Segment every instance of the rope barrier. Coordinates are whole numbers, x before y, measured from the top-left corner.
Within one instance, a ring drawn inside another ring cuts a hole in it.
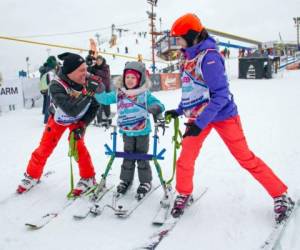
[[[40,42],[29,40],[12,37],[2,36],[0,36],[1,41],[2,40],[5,40],[19,42],[36,45],[58,48],[67,49],[73,50],[81,52],[87,52],[90,50],[88,49],[84,49],[82,48],[69,46],[56,44],[50,43]],[[136,60],[138,60],[138,56],[134,57],[135,56],[131,56],[120,54],[109,52],[105,52],[99,51],[99,54],[114,56],[124,58]],[[169,64],[166,62],[157,60],[156,62],[160,63]],[[153,62],[152,61],[151,59],[143,59],[143,61]]]

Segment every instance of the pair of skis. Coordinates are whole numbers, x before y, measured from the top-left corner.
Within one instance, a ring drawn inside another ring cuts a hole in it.
[[[169,209],[161,207],[158,213],[162,216],[156,216],[151,224],[162,226],[155,232],[154,232],[144,244],[134,249],[135,250],[139,250],[143,249],[154,250],[159,244],[174,228],[182,217],[176,218],[171,217]],[[293,209],[287,218],[279,224],[276,224],[262,246],[261,245],[260,250],[282,250],[280,243],[281,240],[284,236],[285,231],[289,224],[295,217],[295,215],[300,206],[300,198],[295,204]],[[196,197],[191,205],[195,204],[206,192],[208,188],[206,188]]]
[[[126,206],[125,206],[121,204],[123,199],[123,198],[127,197],[127,195],[123,195],[116,193],[118,192],[113,192],[113,194],[111,198],[111,203],[103,203],[106,202],[102,199],[86,203],[86,204],[81,207],[83,208],[78,209],[77,212],[73,216],[74,219],[81,220],[86,218],[90,215],[95,216],[101,215],[103,211],[106,207],[114,211],[115,215],[119,217],[126,218],[130,216],[134,211],[138,209],[145,200],[155,191],[161,186],[159,185],[155,187],[144,196],[142,197],[137,197],[131,202]]]

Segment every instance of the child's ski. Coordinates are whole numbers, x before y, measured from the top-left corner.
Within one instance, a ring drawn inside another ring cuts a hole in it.
[[[118,217],[124,218],[128,218],[147,198],[155,191],[160,187],[162,186],[160,185],[158,185],[150,190],[145,196],[136,198],[129,206],[124,208],[123,205],[119,204],[118,206],[113,209],[115,213]]]
[[[99,207],[103,200],[103,197],[107,195],[114,187],[114,185],[111,186],[107,188],[106,187],[97,194],[97,198],[94,200],[89,199],[88,201],[83,201],[79,206],[76,212],[73,216],[73,218],[77,220],[81,220],[86,218],[90,215],[93,208],[95,207]],[[83,197],[83,199],[86,199],[86,197]]]

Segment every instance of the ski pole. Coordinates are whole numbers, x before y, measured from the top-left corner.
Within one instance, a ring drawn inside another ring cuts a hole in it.
[[[69,150],[68,155],[70,159],[70,188],[71,188],[68,194],[67,195],[68,198],[72,198],[72,192],[74,188],[74,178],[73,169],[72,158],[73,156],[75,160],[78,161],[78,156],[77,145],[76,141],[74,137],[74,132],[72,132],[70,133],[69,146]]]
[[[180,148],[182,139],[182,134],[179,128],[179,118],[177,117],[172,119],[174,119],[174,135],[172,138],[173,143],[174,141],[173,156],[173,169],[171,178],[167,181],[166,182],[167,185],[170,185],[174,178],[176,169],[177,154],[177,150]],[[171,116],[166,116],[166,123],[168,124],[171,122],[172,118]],[[178,138],[179,136],[180,140]]]

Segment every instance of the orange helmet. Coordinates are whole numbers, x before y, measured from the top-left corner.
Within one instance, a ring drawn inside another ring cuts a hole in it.
[[[201,32],[204,28],[200,20],[196,15],[191,13],[188,13],[180,17],[173,23],[170,34],[172,36],[182,36],[186,35],[189,30],[193,30],[197,32]]]

